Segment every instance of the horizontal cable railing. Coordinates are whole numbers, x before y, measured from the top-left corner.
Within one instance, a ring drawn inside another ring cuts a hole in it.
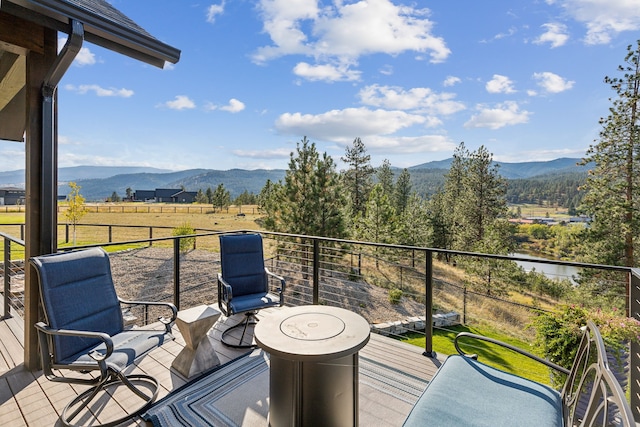
[[[506,333],[531,341],[532,330],[527,326],[536,314],[564,301],[555,286],[581,279],[576,276],[567,276],[555,281],[536,280],[536,272],[524,272],[513,266],[518,262],[525,262],[579,268],[582,274],[597,275],[604,272],[595,293],[616,301],[639,319],[640,277],[629,268],[550,260],[534,260],[524,257],[486,254],[259,231],[263,235],[266,264],[270,270],[286,279],[285,305],[322,304],[343,307],[360,314],[381,333],[397,336],[410,332],[424,336],[425,355],[433,355],[433,328],[445,328],[456,322],[468,325],[498,325]],[[121,233],[113,231],[122,227],[131,238],[133,229],[150,229],[145,226],[97,225],[95,230],[109,228],[104,243],[59,247],[63,251],[99,246],[117,251],[111,253],[112,274],[119,294],[123,299],[162,301],[171,301],[181,308],[218,302],[216,276],[220,269],[218,235],[231,232],[201,231],[191,235],[173,236],[166,231],[144,232],[139,238],[115,239]],[[24,241],[0,232],[3,239],[4,316],[9,316],[12,310],[22,316],[24,284]],[[157,317],[155,311],[137,312],[133,308],[124,315],[129,323],[147,323]],[[184,239],[192,239],[192,244],[186,248],[179,243]],[[635,380],[631,382],[633,388],[640,391],[640,378]],[[237,230],[232,233],[257,232],[253,230]],[[640,360],[635,360],[631,366],[640,366]]]

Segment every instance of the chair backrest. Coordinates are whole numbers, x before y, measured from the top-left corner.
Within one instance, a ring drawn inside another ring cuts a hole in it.
[[[123,318],[119,302],[112,279],[108,254],[101,248],[92,248],[87,250],[45,255],[31,258],[31,263],[36,269],[39,280],[41,300],[46,322],[50,328],[59,329],[78,330],[107,333],[111,336],[123,331]],[[57,336],[52,340],[54,361],[59,361],[99,344],[100,340],[63,336]]]
[[[234,235],[220,235],[221,273],[225,281],[231,285],[234,297],[245,295],[268,292],[268,282],[264,266],[264,262],[262,238],[260,234],[238,234]]]

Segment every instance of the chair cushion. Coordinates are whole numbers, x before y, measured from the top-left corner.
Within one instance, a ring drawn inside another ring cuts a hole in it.
[[[229,306],[231,313],[239,313],[256,310],[272,306],[280,306],[280,298],[276,295],[269,293],[261,293],[259,294],[253,294],[234,297],[229,304]]]
[[[38,273],[42,300],[47,324],[54,329],[65,329],[104,332],[111,336],[123,331],[123,322],[121,309],[112,280],[109,257],[101,247],[92,249],[34,257],[32,261]],[[92,339],[60,336],[55,336],[54,341],[54,358],[59,361],[92,347],[101,341]]]
[[[226,282],[230,284],[233,290],[233,298],[245,295],[268,292],[268,281],[264,266],[264,260],[262,242],[262,237],[258,234],[237,234],[233,235],[220,235],[221,269],[222,276]]]
[[[163,331],[156,331],[132,329],[120,333],[111,337],[114,345],[114,350],[111,356],[107,360],[107,365],[117,370],[121,370],[130,365],[133,361],[147,352],[159,346],[164,342],[172,338]],[[89,350],[74,355],[62,361],[61,364],[78,365],[94,365],[97,363],[87,354],[94,350],[104,355],[107,349],[103,343]]]
[[[460,355],[453,355],[446,360],[432,379],[405,421],[404,426],[484,426],[488,427],[505,426],[529,426],[533,427],[548,426],[563,426],[562,398],[558,392],[549,387],[527,379],[501,371],[477,361]]]

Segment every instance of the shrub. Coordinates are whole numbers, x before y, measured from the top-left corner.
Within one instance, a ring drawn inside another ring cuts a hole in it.
[[[195,234],[194,228],[188,223],[184,223],[179,226],[174,228],[172,232],[172,236],[182,236]],[[180,238],[180,251],[184,253],[193,247],[195,242],[195,237],[191,237],[187,238]]]
[[[394,289],[390,289],[388,293],[391,304],[398,304],[400,301],[403,294],[403,292],[401,289],[393,288]]]

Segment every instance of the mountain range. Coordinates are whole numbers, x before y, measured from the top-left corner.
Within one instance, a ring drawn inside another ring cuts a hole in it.
[[[235,169],[227,170],[193,169],[181,171],[175,171],[146,167],[79,166],[59,168],[58,174],[59,182],[59,194],[63,195],[69,192],[68,182],[76,182],[80,187],[81,194],[89,201],[104,200],[115,192],[121,197],[126,194],[126,189],[139,190],[152,190],[158,188],[185,188],[190,191],[205,190],[210,187],[214,190],[221,182],[234,198],[245,191],[258,194],[268,179],[274,182],[284,179],[286,171],[282,169],[264,170],[253,170]],[[588,167],[576,165],[581,159],[571,158],[560,158],[549,161],[523,162],[517,163],[499,162],[499,173],[506,179],[527,179],[551,174],[586,173]],[[453,160],[449,159],[425,163],[408,168],[414,188],[421,194],[431,194],[442,182]],[[0,172],[0,187],[15,187],[24,188],[25,176],[24,170]],[[392,168],[397,176],[400,168]]]

